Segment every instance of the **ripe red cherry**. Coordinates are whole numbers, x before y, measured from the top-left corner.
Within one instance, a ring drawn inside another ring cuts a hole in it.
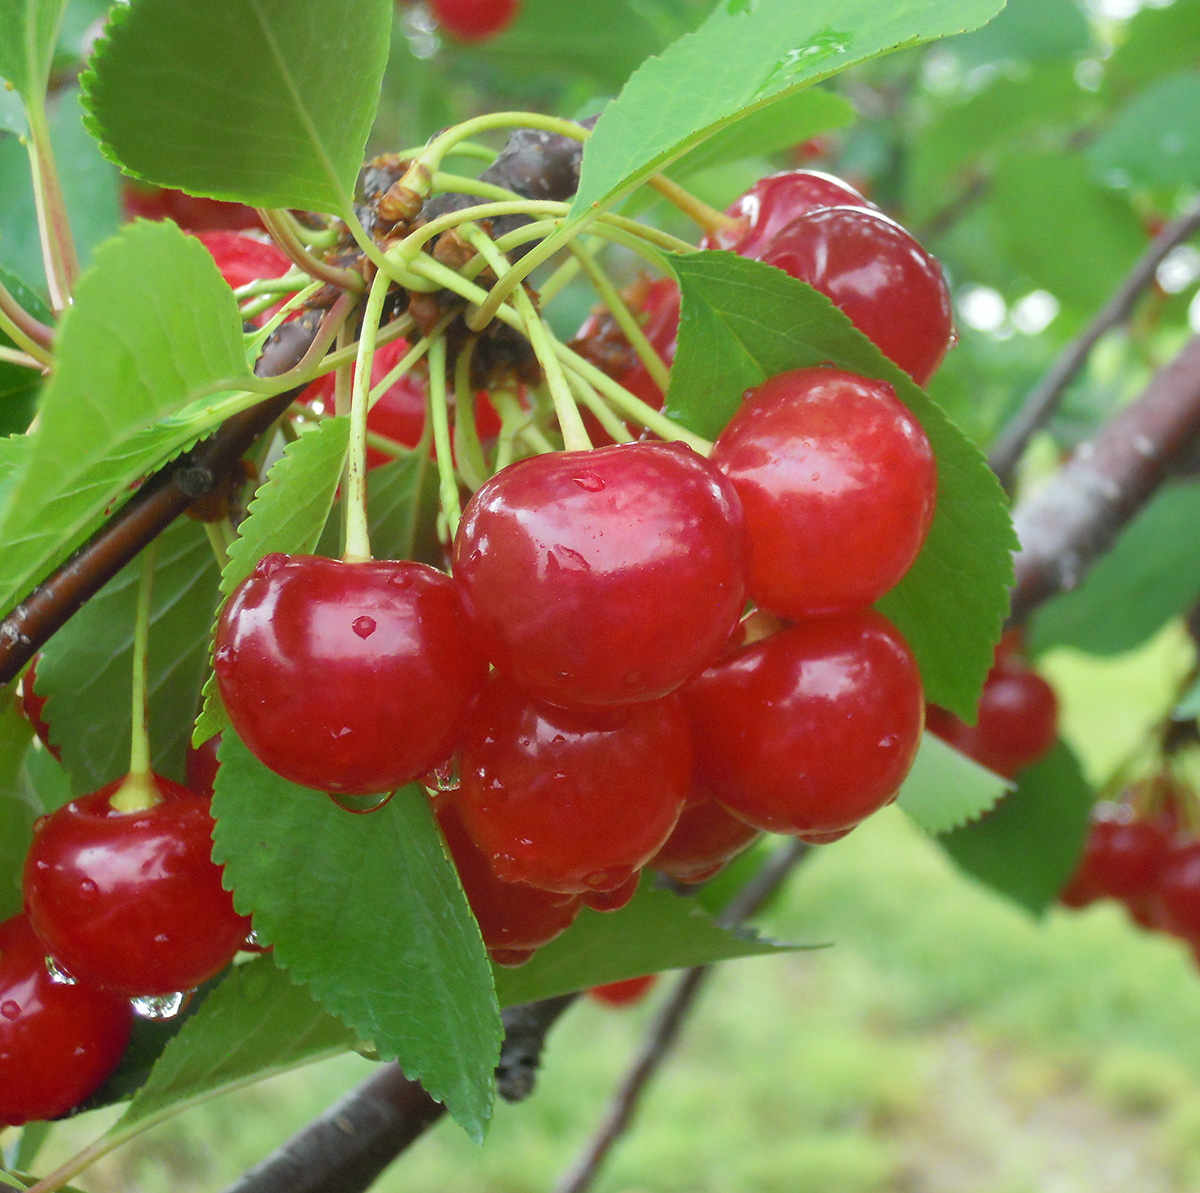
[[[471,42],[486,40],[499,34],[515,19],[519,6],[518,0],[430,0],[430,8],[441,29],[460,41]]]
[[[29,1121],[48,1120],[62,1115],[94,1093],[118,1064],[130,1038],[133,1011],[127,998],[81,984],[66,985],[53,982],[45,966],[45,950],[23,914],[0,923],[0,1126],[18,1126]]]
[[[1160,823],[1152,820],[1128,818],[1128,810],[1115,809],[1107,814],[1102,811],[1093,817],[1086,840],[1084,853],[1071,885],[1077,891],[1088,891],[1093,899],[1107,897],[1126,901],[1143,899],[1156,889],[1171,847],[1171,836]]]
[[[938,706],[930,706],[927,715],[929,729],[955,748],[996,773],[1012,778],[1021,770],[1043,758],[1053,746],[1057,736],[1057,700],[1051,686],[1016,655],[1009,655],[989,672],[980,697],[977,722],[973,727]]]
[[[738,222],[706,236],[701,243],[702,248],[731,250],[749,259],[759,259],[769,241],[798,217],[821,207],[846,206],[875,210],[874,206],[853,187],[829,174],[810,170],[789,170],[761,179],[727,209],[726,214]]]
[[[472,911],[478,923],[484,943],[494,961],[503,965],[519,964],[530,958],[536,949],[556,938],[574,922],[582,904],[579,896],[545,891],[523,883],[505,882],[496,876],[486,858],[474,843],[463,826],[458,809],[452,799],[442,799],[437,806],[437,818]]]
[[[208,250],[229,287],[236,289],[255,280],[280,277],[291,269],[292,261],[273,243],[233,231],[217,230],[196,233],[196,237]],[[283,304],[283,297],[272,309],[255,318],[255,322],[261,324]]]
[[[738,620],[744,601],[744,539],[739,501],[728,483],[706,460],[682,445],[650,442],[536,456],[507,467],[482,487],[468,504],[455,541],[453,572],[484,650],[496,667],[541,698],[569,705],[607,705],[659,698],[675,689],[713,660]]]
[[[902,635],[880,613],[867,609],[791,627],[727,656],[686,687],[683,694],[694,731],[697,776],[720,802],[756,828],[825,840],[849,830],[893,798],[915,759],[923,722],[922,686],[916,663]]]
[[[637,977],[594,987],[589,990],[590,997],[611,1007],[623,1007],[632,1005],[642,1000],[657,981],[658,974],[649,974]]]
[[[315,556],[267,555],[235,591],[222,611],[215,637],[214,666],[225,708],[244,743],[264,764],[295,783],[333,793],[366,794],[389,791],[413,781],[452,753],[487,667],[475,650],[453,581],[444,574],[420,563],[389,561],[347,563]]]
[[[748,848],[760,835],[759,831],[734,815],[702,788],[697,788],[691,794],[671,835],[649,864],[667,874],[678,882],[690,884],[706,881],[720,871],[728,862]]]
[[[153,996],[191,989],[221,970],[233,957],[250,931],[250,920],[235,913],[231,896],[221,885],[222,870],[210,860],[212,820],[207,799],[160,776],[154,778],[163,801],[142,811],[119,812],[110,803],[121,784],[120,780],[66,805],[39,823],[25,866],[23,884],[25,904],[35,931],[59,965],[80,981],[131,996]]]
[[[171,219],[185,231],[196,232],[223,230],[233,231],[260,228],[261,222],[253,208],[242,204],[222,201],[188,195],[181,191],[147,186],[139,183],[127,181],[122,186],[122,204],[126,219],[143,218],[152,220]]]
[[[905,229],[879,212],[848,206],[816,209],[794,220],[761,249],[760,259],[813,286],[831,299],[880,350],[922,386],[939,366],[953,338],[953,326],[949,292],[939,264]]]
[[[500,676],[494,674],[469,722],[462,750],[462,784],[454,798],[468,832],[500,878],[566,893],[609,892],[625,885],[665,842],[677,820],[691,781],[691,746],[686,720],[677,696],[618,708],[564,709],[533,700]]]
[[[920,424],[887,383],[826,367],[785,372],[748,391],[744,403],[716,441],[711,462],[729,479],[742,502],[750,548],[747,588],[752,599],[782,617],[798,620],[869,605],[897,584],[912,564],[926,539],[935,509],[937,477],[935,455]]]
[[[196,747],[188,745],[185,758],[185,786],[190,790],[210,798],[214,793],[216,776],[219,769],[218,751],[222,738],[222,734],[217,734]]]
[[[1192,840],[1176,845],[1169,850],[1158,886],[1158,895],[1166,930],[1195,945],[1200,943],[1200,841]]]

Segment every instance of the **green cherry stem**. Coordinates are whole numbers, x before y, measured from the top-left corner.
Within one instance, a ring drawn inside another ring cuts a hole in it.
[[[52,367],[54,363],[53,349],[54,337],[53,329],[30,315],[4,285],[0,282],[0,330],[6,333],[15,345],[47,368]]]
[[[648,185],[678,209],[687,215],[707,233],[713,233],[734,224],[736,220],[706,203],[671,179],[661,173],[648,178]]]
[[[132,675],[132,720],[130,768],[128,776],[111,798],[111,807],[120,812],[133,812],[155,806],[161,800],[151,768],[147,692],[148,684],[148,652],[154,572],[158,545],[156,540],[143,550],[136,608],[133,644]]]
[[[355,365],[350,410],[350,430],[346,488],[346,540],[343,558],[345,562],[365,562],[371,560],[367,506],[366,467],[366,423],[370,392],[370,382],[380,319],[391,282],[385,273],[377,273],[371,285],[363,317],[357,360]]]
[[[647,338],[640,324],[634,316],[603,268],[585,247],[572,243],[571,249],[625,336],[657,386],[665,393],[669,382],[669,368]]]
[[[523,324],[523,328],[543,370],[567,450],[589,450],[592,446],[564,372],[554,350],[551,335],[524,287],[519,285],[513,292],[514,307]],[[476,224],[466,224],[459,227],[459,235],[487,260],[501,281],[510,267],[508,261],[491,240]]]
[[[573,392],[580,402],[587,407],[609,436],[616,442],[629,442],[633,438],[628,429],[615,413],[612,408],[588,381],[577,374],[568,373],[568,380]]]
[[[440,505],[448,527],[450,539],[454,539],[461,517],[461,508],[456,474],[454,469],[448,419],[448,402],[446,382],[446,344],[444,336],[438,336],[431,345],[429,351],[429,412],[437,458]]]
[[[223,572],[229,561],[228,547],[221,529],[218,524],[204,521],[203,525],[219,569]]]
[[[459,352],[455,364],[455,414],[453,442],[458,472],[465,484],[474,492],[484,484],[490,475],[479,438],[475,408],[475,394],[471,382],[471,364],[476,341],[470,339]]]
[[[53,309],[59,313],[69,305],[72,292],[80,271],[76,250],[57,170],[47,122],[43,93],[24,95],[29,134],[26,143],[29,151],[35,203],[48,288]]]
[[[365,287],[362,275],[356,271],[331,265],[314,255],[304,243],[297,231],[295,218],[285,209],[257,208],[257,212],[268,232],[281,250],[301,269],[312,277],[350,293],[361,293]]]
[[[29,354],[18,349],[9,348],[0,346],[0,361],[13,364],[25,368],[44,372],[49,367]]]

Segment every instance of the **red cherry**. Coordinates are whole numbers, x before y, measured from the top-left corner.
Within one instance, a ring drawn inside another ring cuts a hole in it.
[[[831,299],[880,350],[922,386],[933,375],[953,340],[953,326],[949,292],[939,264],[904,228],[877,211],[845,206],[815,209],[793,221],[762,248],[760,259],[813,286]]]
[[[690,884],[706,881],[760,837],[759,831],[734,815],[701,787],[692,792],[671,835],[649,864],[667,874],[678,882]]]
[[[484,650],[496,667],[542,698],[570,705],[607,705],[658,698],[676,688],[714,659],[738,620],[744,601],[744,540],[740,507],[733,490],[709,462],[682,445],[648,442],[531,457],[502,470],[478,491],[467,506],[454,545],[454,575]]]
[[[771,239],[800,216],[822,207],[860,207],[875,211],[874,206],[853,187],[832,175],[813,170],[789,170],[761,179],[727,209],[726,214],[737,221],[706,236],[701,243],[702,248],[731,250],[744,257],[758,260]]]
[[[589,990],[590,996],[596,1000],[612,1007],[623,1007],[635,1004],[644,998],[657,980],[658,974],[646,975],[594,987]]]
[[[494,674],[470,719],[462,750],[462,784],[455,798],[465,826],[500,878],[566,893],[609,892],[623,886],[661,848],[676,823],[691,780],[691,747],[687,724],[677,697],[616,708],[564,709],[534,701],[500,676]]]
[[[261,228],[261,222],[253,208],[241,204],[188,195],[181,191],[147,186],[139,183],[127,181],[122,186],[122,204],[126,219],[143,218],[152,220],[173,219],[184,231],[201,232],[220,230],[234,231]]]
[[[914,761],[923,723],[922,685],[916,663],[902,635],[882,615],[868,609],[794,626],[725,657],[683,690],[694,732],[697,776],[728,809],[759,829],[802,835],[843,833],[892,800]]]
[[[189,790],[210,798],[214,793],[216,775],[219,767],[218,751],[223,734],[217,734],[196,747],[188,745],[185,758],[185,785]]]
[[[617,911],[629,904],[636,893],[640,880],[640,873],[634,873],[621,885],[612,890],[598,891],[588,891],[581,896],[582,903],[598,912],[605,913]]]
[[[785,372],[748,391],[744,403],[716,441],[711,462],[729,479],[742,502],[751,551],[747,582],[750,596],[764,608],[795,621],[869,605],[897,584],[912,564],[925,541],[936,508],[936,458],[920,424],[887,383],[824,367]]]
[[[557,937],[573,923],[582,904],[578,896],[550,892],[521,883],[506,882],[496,877],[487,859],[469,837],[453,799],[442,799],[437,806],[437,816],[441,829],[487,949],[497,963],[511,965],[515,956],[526,961],[533,951]]]
[[[996,773],[1011,778],[1046,755],[1057,739],[1057,698],[1049,684],[1015,655],[1010,655],[988,673],[980,698],[977,722],[973,727],[945,710],[931,705],[927,713],[928,728],[955,748]]]
[[[21,698],[24,715],[47,750],[56,758],[61,760],[61,749],[50,742],[50,726],[44,715],[47,698],[36,693],[36,669],[41,655],[35,655],[21,682]]]
[[[1172,846],[1168,852],[1158,886],[1158,897],[1163,915],[1163,926],[1170,932],[1190,942],[1200,943],[1200,841],[1191,840]]]
[[[227,284],[236,289],[256,280],[281,277],[291,269],[293,263],[274,243],[232,231],[218,230],[195,233],[196,237],[208,249]],[[282,297],[279,303],[256,319],[257,323],[262,324],[283,302]]]
[[[1091,823],[1082,859],[1071,884],[1076,891],[1088,891],[1093,898],[1108,897],[1124,901],[1141,899],[1153,893],[1166,863],[1172,838],[1161,825],[1151,820],[1122,818],[1119,811],[1115,814],[1098,813]]]
[[[222,870],[210,860],[212,823],[208,800],[158,775],[154,778],[163,801],[142,811],[119,812],[110,803],[122,780],[69,803],[39,823],[25,866],[23,890],[32,926],[58,964],[82,982],[132,996],[163,995],[196,987],[226,966],[250,933],[250,920],[235,913],[230,894],[221,886]]]
[[[126,998],[79,983],[69,985],[53,982],[45,966],[45,948],[35,935],[25,914],[0,922],[0,1125],[17,1126],[29,1121],[48,1120],[62,1115],[91,1095],[116,1067],[130,1039],[133,1010]]]
[[[519,6],[518,0],[430,0],[430,8],[440,28],[459,41],[468,42],[482,41],[496,36],[511,24],[517,14]]]
[[[264,764],[295,783],[333,793],[364,794],[390,791],[414,780],[452,753],[487,667],[474,648],[452,579],[421,563],[398,561],[347,563],[316,556],[267,555],[231,596],[218,620],[213,661],[224,705],[239,736]]]

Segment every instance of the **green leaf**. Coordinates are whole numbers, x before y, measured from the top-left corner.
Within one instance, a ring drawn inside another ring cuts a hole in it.
[[[37,692],[49,698],[44,712],[77,796],[128,773],[132,722],[131,693],[133,638],[141,565],[140,555],[101,590],[46,644],[37,668]],[[185,755],[207,661],[212,612],[217,598],[218,570],[209,541],[200,523],[180,518],[160,537],[153,584],[148,662],[148,697],[152,759],[155,770],[178,782],[183,780]]]
[[[517,968],[496,970],[496,988],[501,1005],[507,1006],[554,996],[634,976],[738,958],[776,954],[810,946],[783,945],[760,937],[748,930],[731,931],[720,927],[693,899],[654,889],[645,880],[633,900],[620,911],[601,914],[585,908],[573,926],[564,935],[539,949],[531,961]]]
[[[9,81],[18,92],[28,97],[41,97],[45,93],[55,45],[67,0],[0,0],[0,30],[4,30],[0,42],[0,77]]]
[[[331,417],[286,446],[281,458],[274,463],[249,506],[220,578],[221,597],[227,597],[252,571],[261,558],[272,551],[293,554],[311,553],[317,544],[328,517],[343,469],[349,437],[349,417]],[[229,721],[221,704],[215,678],[210,674],[204,685],[202,710],[192,739],[197,745],[227,728]]]
[[[1056,597],[1039,610],[1032,623],[1029,640],[1033,650],[1040,651],[1055,646],[1069,646],[1091,654],[1112,655],[1131,650],[1148,640],[1171,618],[1188,610],[1200,594],[1200,542],[1194,530],[1200,522],[1200,483],[1169,485],[1129,524],[1110,551],[1101,557],[1079,588]]]
[[[1056,899],[1074,871],[1083,848],[1094,797],[1072,752],[1060,742],[1045,759],[1019,774],[1016,789],[979,820],[939,838],[949,854],[965,872],[1039,915]]]
[[[1179,720],[1200,718],[1200,680],[1197,680],[1173,711],[1172,717]]]
[[[393,0],[215,0],[183,5],[174,0],[138,0],[137,4],[116,11],[83,79],[89,126],[107,154],[132,175],[191,193],[267,207],[292,207],[345,214],[350,205],[387,58]],[[164,69],[163,64],[186,63],[186,69]]]
[[[22,908],[21,879],[26,854],[32,838],[32,825],[38,810],[25,771],[24,762],[34,734],[21,709],[12,687],[0,690],[0,922],[19,913]]]
[[[441,549],[436,530],[436,519],[439,508],[436,468],[428,454],[416,450],[410,455],[370,470],[367,477],[372,550],[378,558],[421,560],[435,566],[441,565]]]
[[[1109,129],[1089,148],[1087,156],[1094,174],[1111,185],[1165,187],[1193,184],[1200,175],[1200,131],[1194,121],[1180,118],[1182,113],[1200,111],[1200,74],[1195,71],[1167,78],[1138,95],[1123,109]]]
[[[297,1066],[346,1051],[356,1043],[355,1036],[265,956],[233,969],[165,1048],[150,1075],[110,1134],[122,1137],[140,1131],[199,1102]]]
[[[672,259],[683,297],[678,351],[667,399],[667,413],[707,438],[717,435],[738,408],[744,390],[786,370],[826,363],[889,382],[922,423],[938,458],[938,506],[929,538],[909,573],[878,605],[903,633],[918,659],[928,699],[970,718],[1007,611],[1014,539],[1001,490],[979,452],[911,380],[879,352],[826,297],[775,268],[715,250]]]
[[[961,754],[932,733],[925,732],[914,765],[895,801],[927,834],[938,835],[960,827],[987,812],[1012,788],[1012,784]]]
[[[1065,304],[1090,315],[1112,294],[1145,248],[1146,236],[1128,200],[1091,180],[1084,155],[1050,151],[1033,152],[1024,150],[1007,155],[997,167],[986,209],[991,237],[1037,285],[1048,290]]]
[[[969,67],[1005,60],[1030,62],[1073,57],[1088,48],[1091,38],[1087,19],[1075,0],[1007,0],[1005,7],[994,20],[980,30],[954,39],[949,46]]]
[[[402,789],[387,806],[369,815],[353,815],[338,808],[328,796],[296,786],[263,767],[231,732],[223,740],[213,810],[216,820],[214,860],[223,864],[239,911],[253,914],[256,933],[275,947],[274,958],[332,1012],[427,1089],[473,1137],[482,1138],[494,1097],[492,1074],[499,1052],[501,1030],[486,953],[424,794],[415,786]]]
[[[23,472],[15,479],[0,530],[0,609],[6,611],[98,525],[108,506],[123,503],[133,482],[195,440],[215,422],[211,405],[185,409],[200,395],[233,388],[248,375],[236,303],[206,248],[170,222],[153,223],[138,221],[99,249],[93,267],[80,279],[72,306],[65,312],[57,337],[57,367],[43,393],[39,424]]]
[[[673,164],[669,171],[672,177],[683,178],[693,173],[737,161],[753,155],[764,156],[790,148],[824,132],[836,130],[853,122],[857,115],[850,101],[831,91],[814,89],[797,92],[775,103],[760,109],[702,141]]]
[[[1119,98],[1177,72],[1197,66],[1197,47],[1200,43],[1200,3],[1195,0],[1176,0],[1168,6],[1144,5],[1121,31],[1123,38],[1106,64],[1102,92],[1109,98]]]
[[[580,185],[571,213],[576,218],[665,166],[706,137],[737,121],[740,117],[852,65],[904,46],[909,46],[980,25],[999,12],[1003,0],[927,0],[920,4],[880,4],[872,0],[835,0],[817,7],[788,0],[723,0],[701,27],[672,44],[659,58],[651,58],[629,79],[617,100],[606,107],[584,152]]]

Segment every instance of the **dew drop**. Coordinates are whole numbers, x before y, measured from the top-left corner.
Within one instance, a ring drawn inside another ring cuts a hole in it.
[[[397,589],[406,589],[412,586],[412,574],[407,570],[393,572],[389,577],[387,581],[388,586]]]
[[[87,900],[93,899],[98,893],[99,889],[97,883],[93,880],[85,878],[80,881],[79,891],[81,898]]]
[[[259,578],[268,576],[288,562],[288,555],[276,552],[265,555],[259,560],[254,569],[254,575]]]
[[[376,620],[368,615],[363,615],[356,618],[352,624],[352,628],[356,635],[363,639],[370,637],[375,632],[376,626]]]
[[[7,1000],[0,1004],[0,1015],[3,1015],[6,1019],[13,1020],[17,1019],[22,1011],[19,1004],[12,1000]]]
[[[457,757],[452,757],[426,773],[421,780],[424,786],[432,791],[447,792],[455,790],[461,785],[461,779]]]
[[[61,966],[50,955],[46,955],[44,961],[46,970],[53,984],[65,986],[73,986],[78,984],[77,979]]]
[[[140,996],[131,1000],[131,1005],[135,1014],[142,1018],[152,1021],[161,1021],[173,1018],[180,1013],[191,999],[192,991],[162,995]]]
[[[566,740],[565,736],[562,734],[555,734],[552,740],[552,744],[559,745],[564,744]]]
[[[593,472],[584,472],[572,478],[573,482],[581,488],[589,492],[599,492],[605,488],[605,480]]]
[[[158,933],[153,938],[153,943],[161,946],[171,944],[171,937],[165,933]]]
[[[235,663],[235,653],[232,647],[224,644],[214,652],[213,661],[213,668],[217,675],[228,677],[234,669]]]
[[[251,929],[246,938],[245,943],[245,947],[250,950],[261,951],[267,947],[262,939],[256,930]]]
[[[40,833],[49,821],[49,816],[43,815],[37,817],[33,823],[32,830],[34,834]]]

